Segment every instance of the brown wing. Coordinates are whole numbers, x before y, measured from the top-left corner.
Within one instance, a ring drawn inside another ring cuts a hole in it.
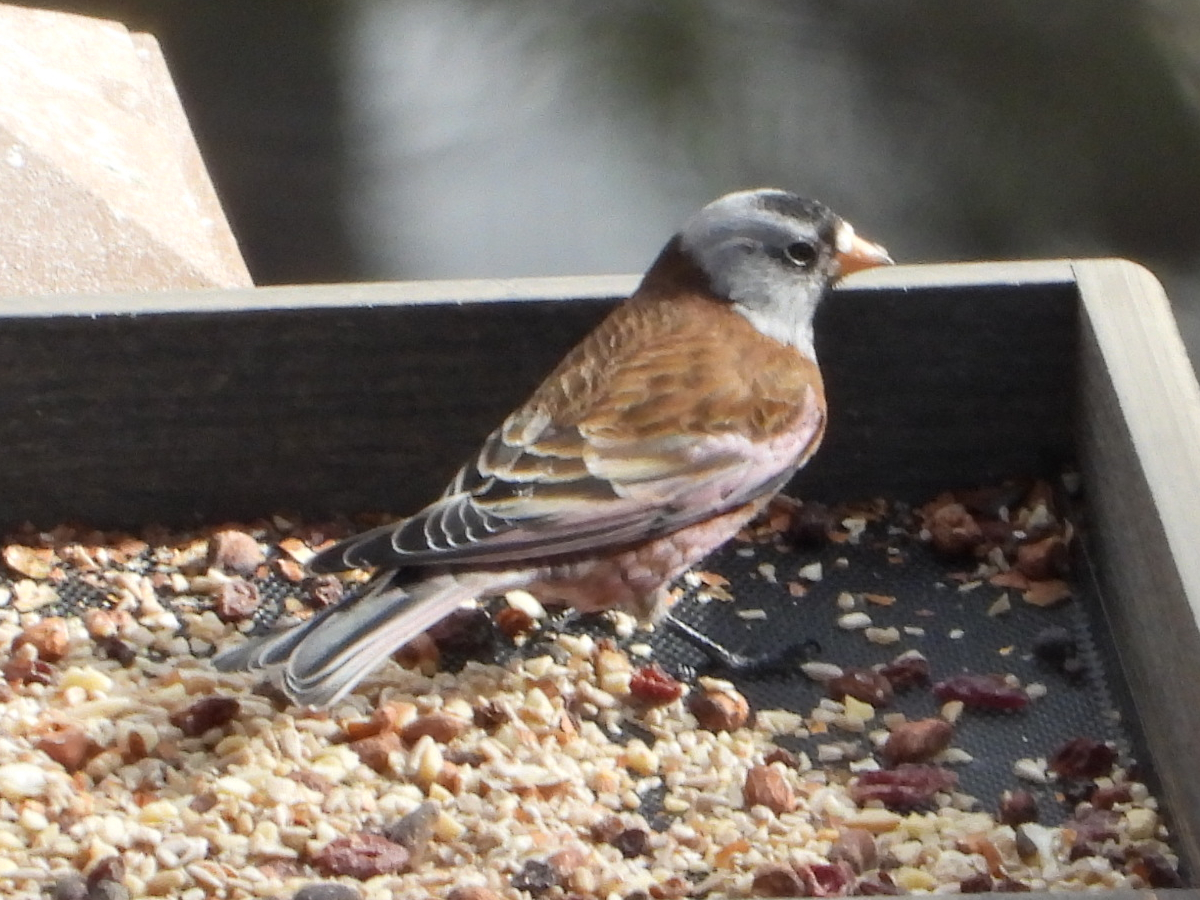
[[[462,468],[441,499],[406,521],[361,535],[322,553],[314,568],[510,562],[617,545],[675,530],[774,490],[814,451],[824,431],[823,388],[815,362],[764,336],[727,305],[697,293],[679,299],[637,295],[617,310],[562,361],[531,397],[489,437],[474,460]]]

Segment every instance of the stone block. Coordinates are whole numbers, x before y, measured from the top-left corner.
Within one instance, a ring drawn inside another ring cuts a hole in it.
[[[252,283],[195,143],[157,42],[147,34],[132,34],[119,23],[62,13],[0,5],[0,198],[0,296],[248,286]]]

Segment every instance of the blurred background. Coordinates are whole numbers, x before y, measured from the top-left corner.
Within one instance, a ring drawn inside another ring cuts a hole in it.
[[[728,189],[772,184],[823,199],[904,262],[1112,255],[1138,260],[1159,274],[1174,302],[1194,360],[1200,358],[1200,5],[1191,0],[1060,0],[1054,2],[926,0],[312,0],[78,0],[26,4],[112,18],[155,35],[162,45],[214,180],[256,283],[640,272],[686,215]]]

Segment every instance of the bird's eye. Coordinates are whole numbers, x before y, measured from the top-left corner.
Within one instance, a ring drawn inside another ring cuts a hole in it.
[[[787,260],[796,266],[802,268],[809,268],[817,259],[817,248],[812,244],[802,241],[793,243],[787,246],[784,251]]]

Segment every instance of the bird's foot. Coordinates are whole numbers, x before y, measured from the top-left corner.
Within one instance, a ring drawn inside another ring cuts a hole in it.
[[[730,650],[699,630],[668,613],[663,619],[676,633],[705,654],[709,662],[706,671],[718,671],[730,674],[754,676],[785,673],[794,671],[800,663],[810,660],[821,650],[816,641],[808,640],[794,643],[759,654],[742,654]]]

